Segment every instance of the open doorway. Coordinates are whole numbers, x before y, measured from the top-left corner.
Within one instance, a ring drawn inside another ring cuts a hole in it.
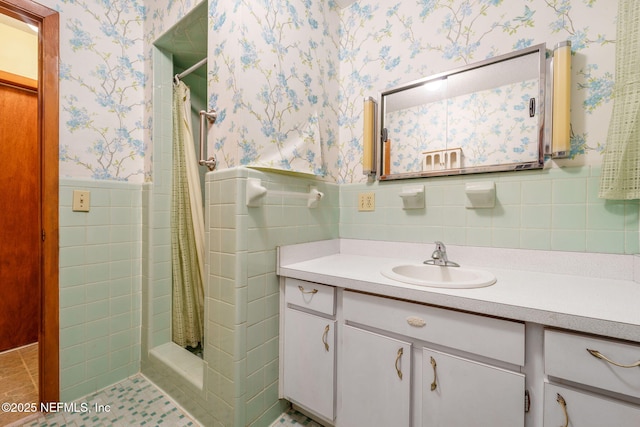
[[[29,72],[22,68],[7,69],[6,63],[0,70],[2,113],[0,150],[5,166],[0,177],[0,184],[4,189],[0,203],[4,207],[0,213],[0,283],[4,285],[1,312],[10,315],[0,320],[2,333],[0,349],[4,357],[0,359],[0,394],[5,402],[27,397],[27,403],[54,402],[59,399],[58,242],[58,128],[59,116],[58,83],[59,21],[57,12],[27,0],[0,0],[0,13],[4,26],[34,36],[34,70]],[[21,37],[18,33],[1,33],[3,46],[12,45]],[[17,367],[24,367],[27,376],[18,378]],[[8,414],[14,416],[29,415],[23,412]],[[16,61],[22,65],[29,60],[23,58]],[[15,420],[2,418],[0,424]]]
[[[3,207],[0,217],[0,292],[3,296],[0,302],[0,385],[1,400],[8,403],[39,402],[38,371],[38,334],[40,314],[40,300],[34,297],[40,294],[41,277],[40,258],[41,245],[40,230],[39,200],[29,195],[40,193],[40,183],[38,121],[38,27],[29,21],[24,21],[2,14],[0,18],[0,38],[4,47],[0,60],[0,158],[4,159],[5,165],[0,171],[0,184],[4,190],[0,193],[0,203]],[[1,411],[0,424],[4,425],[23,417],[26,411]]]

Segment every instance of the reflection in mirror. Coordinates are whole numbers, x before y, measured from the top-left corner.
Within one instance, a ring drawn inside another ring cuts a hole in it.
[[[543,153],[542,135],[546,61],[544,44],[431,77],[383,92],[381,100],[383,147],[381,180],[427,176],[538,168],[542,167]]]
[[[447,78],[440,78],[427,81],[422,84],[411,89],[391,93],[383,97],[384,106],[383,127],[387,129],[389,143],[384,145],[385,152],[389,153],[389,162],[383,170],[393,174],[409,172],[420,172],[423,168],[423,157],[421,153],[446,149],[447,129]]]

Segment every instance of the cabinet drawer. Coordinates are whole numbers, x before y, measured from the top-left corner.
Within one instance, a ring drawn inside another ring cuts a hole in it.
[[[343,311],[345,320],[400,334],[406,336],[518,365],[524,366],[524,324],[516,322],[449,310],[374,296],[345,291],[343,301]]]
[[[640,360],[640,346],[618,341],[561,331],[545,330],[545,371],[547,375],[640,398],[640,366],[626,368],[617,366],[607,361],[594,356],[588,350],[596,351],[613,362],[628,365],[633,365]]]
[[[617,400],[547,383],[544,392],[544,426],[555,427],[559,426],[594,427],[614,426],[629,427],[640,425],[640,407]],[[565,408],[559,403],[561,399],[565,402]]]
[[[293,279],[286,279],[285,288],[285,303],[305,308],[332,316],[335,315],[335,287]]]

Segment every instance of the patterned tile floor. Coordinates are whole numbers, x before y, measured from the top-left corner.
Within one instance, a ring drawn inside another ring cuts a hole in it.
[[[323,427],[322,425],[310,419],[304,415],[298,412],[293,409],[291,409],[281,415],[276,421],[272,423],[270,427],[297,427],[301,426],[312,427]]]
[[[158,388],[141,375],[137,375],[95,393],[77,400],[74,407],[70,406],[58,412],[42,413],[30,415],[7,413],[0,412],[0,426],[11,427],[91,427],[124,426],[165,426],[170,427],[197,426],[201,425],[184,413],[181,409]],[[270,427],[323,427],[295,410],[290,409],[273,422]],[[18,366],[16,355],[21,356],[16,351],[11,357],[0,353],[0,366],[8,368]],[[37,390],[33,396],[19,402],[37,402]],[[37,345],[35,351],[35,378],[37,378]],[[33,388],[37,382],[28,381]],[[33,354],[28,351],[24,354]],[[11,365],[6,361],[12,361]],[[2,418],[3,414],[8,416]]]
[[[76,411],[41,414],[11,425],[11,427],[75,427],[138,426],[166,426],[171,427],[198,426],[199,424],[191,419],[177,407],[173,401],[168,398],[156,387],[139,374],[98,392],[76,401]]]

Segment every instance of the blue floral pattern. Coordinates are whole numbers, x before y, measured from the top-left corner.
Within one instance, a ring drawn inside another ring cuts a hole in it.
[[[572,139],[571,162],[599,164],[610,114],[615,56],[615,6],[603,0],[527,0],[523,2],[510,2],[499,0],[420,0],[416,2],[382,2],[378,0],[362,1],[352,4],[341,12],[340,46],[354,47],[340,53],[341,88],[346,88],[339,100],[344,117],[340,122],[340,145],[347,153],[339,157],[350,158],[362,155],[357,149],[362,136],[362,97],[436,73],[543,42],[551,49],[558,41],[571,40],[574,54],[572,98]],[[518,129],[518,123],[505,120],[501,129],[484,130],[519,142],[517,149],[500,154],[506,156],[527,156],[533,140]],[[344,169],[347,165],[340,159],[330,167],[340,169],[338,182],[364,182],[365,178],[357,168]],[[404,172],[415,166],[400,151],[392,161],[392,167]],[[476,160],[482,157],[482,147],[476,147]],[[373,56],[377,52],[388,55],[383,58]],[[385,69],[385,64],[393,64],[392,71]],[[415,128],[412,135],[416,138],[419,133]],[[421,146],[413,141],[414,150]],[[392,142],[392,148],[403,149]],[[380,50],[388,45],[391,49]]]
[[[529,116],[529,99],[538,97],[539,89],[537,80],[506,85],[501,87],[459,96],[449,100],[447,128],[448,133],[447,142],[448,148],[462,148],[462,166],[471,167],[534,161],[538,159],[538,118]]]
[[[55,5],[63,16],[69,16],[61,25],[61,64],[60,68],[61,90],[61,129],[60,158],[62,175],[87,177],[98,179],[142,181],[144,174],[144,165],[141,161],[145,154],[144,131],[147,127],[143,122],[144,89],[148,79],[144,72],[144,58],[142,54],[142,25],[147,16],[142,2],[135,0],[124,0],[95,2],[87,0],[61,0]]]
[[[532,80],[491,89],[458,96],[451,99],[399,110],[385,115],[385,126],[388,130],[391,142],[390,159],[390,174],[425,171],[422,153],[455,148],[461,149],[461,158],[458,167],[475,167],[509,163],[537,161],[538,156],[537,131],[537,117],[530,118],[528,109],[529,99],[537,96],[539,90],[537,82]]]
[[[337,97],[338,89],[337,56],[326,53],[330,48],[325,34],[338,33],[332,26],[337,27],[337,13],[334,5],[321,2],[280,0],[267,2],[238,1],[232,7],[215,0],[209,3],[210,45],[216,47],[210,50],[209,104],[221,113],[216,129],[211,135],[214,149],[222,167],[249,165],[299,171],[319,175],[326,175],[328,170],[325,157],[335,142],[335,114],[328,101]],[[234,39],[218,40],[218,31],[235,33]]]
[[[280,167],[302,167],[338,183],[361,182],[365,179],[361,172],[362,138],[362,99],[393,86],[465,64],[543,42],[550,48],[558,41],[570,39],[574,50],[572,121],[572,153],[577,163],[599,163],[611,108],[615,50],[616,7],[606,0],[526,0],[518,3],[499,0],[417,0],[413,2],[360,0],[340,10],[334,0],[315,2],[308,0],[207,0],[209,11],[209,75],[208,104],[219,111],[219,120],[209,137],[210,149],[216,153],[222,168],[265,161]],[[195,0],[42,0],[45,5],[61,12],[61,129],[60,158],[62,175],[139,182],[148,178],[151,166],[152,88],[150,84],[152,42],[200,2]],[[293,141],[297,149],[284,149]]]
[[[422,157],[421,153],[427,151],[442,150],[447,148],[447,102],[442,100],[427,104],[395,111],[385,115],[385,126],[388,130],[390,153],[390,174],[418,172],[423,170]]]

